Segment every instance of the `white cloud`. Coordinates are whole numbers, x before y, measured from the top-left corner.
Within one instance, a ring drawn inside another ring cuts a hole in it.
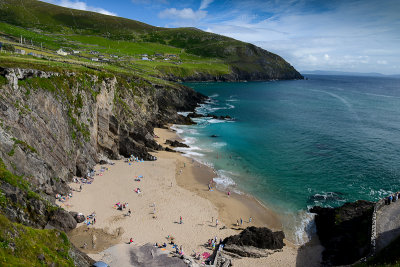
[[[200,9],[201,10],[206,9],[209,5],[210,4],[215,0],[202,0],[200,6],[199,10]]]
[[[210,20],[211,15],[207,17],[207,21],[202,21],[203,25],[199,26],[210,31],[244,41],[253,43],[265,49],[280,55],[299,70],[308,70],[312,67],[316,69],[335,70],[342,70],[351,69],[362,72],[371,72],[394,73],[398,72],[393,65],[387,63],[395,60],[400,62],[400,54],[397,47],[400,36],[398,14],[400,4],[399,0],[387,0],[384,5],[379,4],[379,0],[362,0],[323,2],[329,6],[322,10],[318,6],[317,10],[301,8],[306,1],[291,1],[281,7],[280,0],[268,1],[257,1],[241,0],[228,11],[231,17],[215,21]]]
[[[107,15],[116,16],[117,16],[117,14],[106,10],[102,8],[89,6],[84,2],[79,1],[65,0],[47,0],[47,2],[57,5],[65,7],[70,8],[87,11],[91,11]]]
[[[200,10],[194,11],[190,8],[178,9],[174,8],[170,8],[164,10],[159,13],[159,17],[162,18],[167,18],[177,20],[175,19],[190,20],[197,21],[207,16],[207,11]]]

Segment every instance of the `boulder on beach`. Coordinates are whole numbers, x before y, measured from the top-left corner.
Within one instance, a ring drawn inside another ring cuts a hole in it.
[[[283,240],[285,236],[283,231],[279,231],[275,232],[265,227],[256,227],[252,226],[247,228],[237,235],[232,236],[225,238],[223,242],[224,246],[224,250],[237,254],[241,256],[250,257],[263,257],[267,256],[272,253],[264,250],[272,250],[279,250],[283,248],[284,244]]]
[[[188,148],[189,146],[176,140],[166,140],[165,144],[166,142],[166,144],[171,146],[174,147],[183,147]]]

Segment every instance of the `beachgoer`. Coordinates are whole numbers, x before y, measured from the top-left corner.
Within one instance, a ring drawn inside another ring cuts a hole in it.
[[[236,226],[239,226],[239,220],[237,220]]]
[[[216,219],[216,228],[218,225],[218,219]]]
[[[252,217],[249,218],[249,223],[253,222],[252,221]]]
[[[133,243],[133,238],[130,238],[129,244]]]
[[[128,216],[131,216],[131,210],[129,208],[128,212]]]
[[[214,220],[214,217],[212,217],[212,224]]]
[[[87,245],[86,241],[83,245],[83,248],[86,249]]]
[[[228,196],[229,198],[231,193],[229,190],[227,194]]]
[[[240,220],[240,224],[243,225],[243,221],[241,217]]]
[[[93,223],[94,225],[96,222],[96,218],[94,216]]]
[[[82,191],[82,185],[80,185],[80,191]]]
[[[180,216],[180,222],[178,223],[182,224],[183,223],[182,216]]]

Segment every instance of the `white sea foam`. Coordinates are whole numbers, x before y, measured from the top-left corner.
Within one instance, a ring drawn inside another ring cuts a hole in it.
[[[219,96],[219,94],[215,93],[217,94],[214,94],[208,97],[212,98],[215,98]]]
[[[190,158],[193,157],[201,157],[205,156],[204,154],[192,151],[181,151],[185,153],[183,155],[183,156],[190,157]],[[178,151],[179,151],[181,150],[175,149]]]
[[[225,142],[216,142],[212,143],[212,146],[216,148],[220,148],[225,146],[228,144]]]
[[[224,123],[227,121],[223,120],[215,119],[211,119],[206,121],[211,124],[218,123]]]
[[[187,117],[187,115],[191,112],[177,112],[178,114],[183,116]]]
[[[302,245],[310,241],[312,236],[315,235],[316,231],[315,220],[314,221],[315,214],[302,210],[296,213],[289,212],[283,215],[282,222],[284,223],[283,227],[287,238],[291,241],[297,245]]]
[[[177,125],[173,125],[170,127],[173,131],[174,129],[178,135],[182,134],[184,132],[183,129],[179,128]]]

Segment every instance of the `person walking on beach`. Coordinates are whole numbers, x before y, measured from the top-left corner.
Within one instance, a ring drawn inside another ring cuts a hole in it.
[[[180,216],[180,222],[178,223],[182,224],[183,223],[182,216]]]
[[[252,221],[252,217],[249,218],[249,223],[253,222]]]
[[[243,221],[241,217],[240,220],[240,225],[243,225]]]
[[[231,193],[229,190],[227,194],[228,196],[229,198],[231,194]]]
[[[218,227],[218,219],[216,219],[216,227]]]
[[[130,238],[129,244],[133,243],[133,238]]]
[[[131,210],[129,208],[128,212],[128,216],[131,216]]]
[[[212,222],[211,220],[212,224],[214,220],[214,217],[212,217]]]

